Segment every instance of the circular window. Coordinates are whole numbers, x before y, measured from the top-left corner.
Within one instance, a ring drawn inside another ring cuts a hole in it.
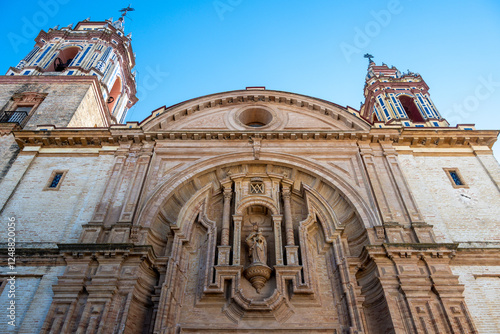
[[[268,110],[261,108],[250,108],[243,111],[239,116],[239,121],[243,124],[250,127],[262,127],[268,124],[273,120],[273,116]]]

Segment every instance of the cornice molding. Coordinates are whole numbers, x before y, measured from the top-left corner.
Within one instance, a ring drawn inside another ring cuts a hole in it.
[[[64,128],[58,129],[50,125],[45,126],[40,125],[38,130],[27,130],[13,131],[16,141],[21,148],[28,146],[53,147],[97,147],[119,145],[124,142],[133,142],[137,144],[145,142],[168,141],[223,141],[238,140],[248,141],[253,138],[260,138],[265,141],[353,141],[359,144],[387,143],[397,147],[424,148],[461,148],[465,147],[475,150],[476,146],[482,147],[487,146],[491,148],[497,138],[500,131],[486,130],[428,129],[372,129],[368,131],[270,131],[266,132],[252,131],[162,131],[164,132],[154,131],[145,132],[141,127],[133,128]]]

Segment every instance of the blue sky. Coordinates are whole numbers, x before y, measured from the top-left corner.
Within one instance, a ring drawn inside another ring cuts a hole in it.
[[[301,93],[359,109],[368,61],[362,55],[368,52],[374,55],[374,62],[397,66],[402,71],[410,70],[421,74],[429,86],[431,97],[442,115],[453,125],[460,123],[475,123],[478,129],[500,129],[500,0],[456,1],[420,1],[400,0],[378,1],[283,1],[241,0],[177,1],[144,1],[131,4],[135,8],[126,24],[126,33],[133,32],[133,49],[137,55],[136,67],[140,100],[129,113],[127,120],[142,120],[158,107],[167,106],[202,95],[259,85],[271,89]],[[0,22],[2,28],[0,61],[4,74],[10,66],[14,66],[32,49],[37,32],[57,25],[64,26],[90,17],[97,21],[120,16],[119,10],[129,4],[121,1],[95,1],[41,0],[23,2],[22,8],[14,2],[2,2],[0,9],[6,14]],[[495,155],[500,158],[500,143],[495,146]]]

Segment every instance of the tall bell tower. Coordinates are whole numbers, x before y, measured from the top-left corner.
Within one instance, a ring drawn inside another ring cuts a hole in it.
[[[429,96],[429,88],[423,79],[419,74],[410,72],[403,73],[393,66],[389,68],[386,64],[378,65],[372,60],[373,56],[366,54],[365,57],[369,59],[368,73],[367,73],[364,90],[365,102],[361,107],[360,115],[376,127],[445,127],[449,126],[448,122],[443,119]]]
[[[23,128],[34,128],[41,124],[50,124],[60,127],[100,127],[123,122],[129,109],[137,102],[135,74],[131,71],[135,65],[135,58],[131,44],[131,34],[124,34],[124,13],[118,20],[94,21],[87,19],[78,23],[74,28],[72,24],[61,28],[57,26],[47,31],[41,31],[35,40],[35,46],[19,63],[16,67],[10,67],[5,76],[0,77],[0,88],[4,94],[0,98],[1,123],[15,121]]]

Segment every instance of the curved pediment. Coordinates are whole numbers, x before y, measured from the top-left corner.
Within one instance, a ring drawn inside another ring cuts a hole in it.
[[[284,92],[257,89],[253,90],[248,89],[215,94],[192,99],[167,108],[164,107],[154,111],[151,116],[146,119],[140,125],[146,132],[171,131],[273,131],[340,131],[369,130],[370,126],[367,122],[357,116],[357,111],[348,107],[344,107],[319,99],[297,94]]]

